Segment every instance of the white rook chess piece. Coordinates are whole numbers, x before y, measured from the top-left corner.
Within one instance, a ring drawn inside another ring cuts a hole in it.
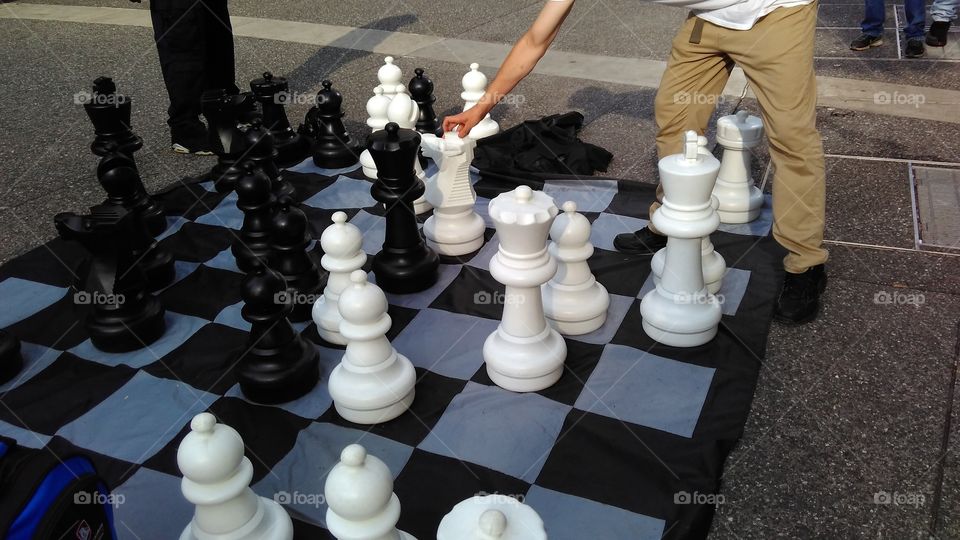
[[[463,110],[465,111],[475,106],[485,93],[488,82],[486,75],[479,70],[479,64],[474,63],[470,65],[470,71],[462,77],[462,83],[463,91],[460,95],[465,102]],[[499,124],[495,121],[487,114],[470,132],[468,136],[477,139],[485,138],[499,133],[500,129]]]
[[[719,201],[718,212],[721,222],[730,224],[745,223],[755,220],[759,216],[763,203],[763,194],[755,184],[751,174],[751,150],[761,142],[763,134],[763,124],[759,117],[750,115],[747,111],[741,110],[734,115],[730,115],[719,118],[717,122],[717,141],[724,149],[719,173],[713,193]]]
[[[244,444],[239,434],[231,427],[218,423],[211,413],[202,413],[195,416],[191,423],[191,432],[182,440],[177,453],[177,462],[183,477],[181,488],[186,499],[196,505],[194,517],[180,535],[180,540],[291,540],[293,536],[292,521],[284,509],[275,501],[257,496],[249,487],[253,474],[252,464],[244,455]]]
[[[343,212],[335,212],[332,217],[333,223],[324,229],[320,241],[324,254],[321,260],[321,265],[328,273],[328,279],[322,295],[314,304],[312,311],[312,318],[316,325],[318,333],[326,342],[346,346],[346,339],[338,332],[342,318],[339,312],[338,302],[340,294],[350,283],[350,274],[354,271],[360,269],[366,261],[366,255],[362,250],[362,233],[356,226],[347,222],[347,215]]]
[[[546,317],[553,327],[562,335],[579,335],[591,332],[601,327],[605,321],[610,300],[607,290],[596,280],[589,267],[587,261],[594,251],[593,245],[589,242],[591,227],[586,217],[578,213],[576,203],[568,200],[562,207],[564,212],[556,218],[550,230],[549,252],[558,262],[558,269],[555,276],[542,287],[543,303]]]
[[[552,199],[541,191],[533,191],[529,186],[520,186],[512,191],[500,194],[489,203],[489,214],[494,221],[500,242],[498,250],[489,263],[491,275],[506,287],[501,324],[484,342],[483,354],[488,374],[494,383],[507,390],[525,392],[541,390],[554,384],[561,377],[566,353],[566,345],[559,333],[548,324],[545,318],[540,287],[555,275],[558,263],[549,253],[546,244],[547,236],[558,210]]]
[[[715,336],[721,316],[721,309],[714,296],[707,291],[704,281],[702,261],[702,237],[707,236],[719,226],[719,218],[712,205],[711,193],[720,164],[713,156],[698,151],[696,132],[688,131],[685,136],[683,153],[664,157],[658,164],[664,194],[663,204],[653,216],[652,223],[668,237],[661,280],[657,287],[645,295],[641,302],[641,312],[644,330],[653,339],[664,344],[681,347],[691,347],[706,343]]]
[[[351,444],[342,450],[339,462],[329,473],[325,482],[324,497],[328,507],[325,519],[330,533],[339,540],[417,540],[413,536],[396,528],[401,510],[399,499],[393,492],[393,481],[391,473],[383,461],[367,453],[364,447],[358,444]]]
[[[409,94],[404,92],[404,88],[398,87],[388,109],[388,121],[397,123],[400,128],[409,129],[415,129],[416,122],[419,116],[419,107]],[[414,201],[414,212],[419,215],[433,208],[427,200],[426,192]],[[415,159],[413,166],[415,174],[426,186],[430,183],[427,176],[421,166],[419,159]]]
[[[426,200],[435,208],[434,213],[424,224],[423,230],[429,246],[439,254],[457,256],[474,252],[483,246],[485,226],[483,219],[474,210],[476,195],[469,176],[469,168],[474,156],[476,141],[469,137],[461,138],[454,132],[446,132],[442,139],[424,134],[422,146],[424,154],[438,162],[439,171],[434,180],[427,185]]]
[[[384,88],[378,85],[374,90],[374,96],[367,101],[366,109],[368,114],[367,125],[374,131],[382,130],[388,122],[388,112],[392,99],[384,94]],[[361,154],[360,161],[364,175],[369,178],[375,180],[377,177],[377,167],[368,150],[365,149]]]
[[[387,312],[388,304],[383,291],[377,286],[368,282],[366,273],[362,270],[356,270],[350,275],[351,283],[340,295],[338,303],[341,317],[340,333],[347,342],[346,351],[339,365],[335,367],[329,378],[329,391],[337,411],[346,420],[360,424],[374,424],[389,421],[406,411],[414,399],[415,371],[410,361],[396,351],[386,336],[391,327],[391,319]]]
[[[442,519],[437,532],[437,540],[546,540],[547,536],[542,520],[533,508],[517,500],[505,495],[494,494],[473,497],[460,502]]]

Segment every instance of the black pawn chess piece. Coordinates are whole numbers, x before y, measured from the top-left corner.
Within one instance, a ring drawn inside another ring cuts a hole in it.
[[[314,132],[313,161],[319,167],[331,169],[345,168],[356,164],[359,160],[359,152],[344,126],[342,119],[345,114],[342,109],[343,96],[332,87],[332,83],[328,80],[323,80],[322,87],[316,97],[316,109],[314,113]]]
[[[119,204],[130,210],[135,212],[146,228],[147,232],[152,236],[156,236],[165,231],[168,226],[163,205],[148,194],[139,174],[137,166],[132,156],[122,152],[114,143],[109,143],[107,151],[98,163],[97,172],[98,181],[107,193],[107,201],[115,204]]]
[[[375,132],[368,138],[368,148],[377,166],[378,178],[371,189],[372,197],[385,205],[386,232],[382,250],[374,257],[373,270],[378,284],[384,291],[401,294],[421,291],[430,287],[437,281],[439,260],[437,254],[427,246],[419,230],[413,204],[425,191],[424,183],[415,176],[414,165],[420,144],[420,136],[416,131],[399,128],[398,124],[391,122],[383,130]]]
[[[217,163],[208,174],[207,178],[214,180],[215,189],[220,193],[231,191],[242,172],[238,162],[246,150],[244,134],[240,128],[241,122],[255,112],[255,103],[250,94],[230,93],[225,89],[206,90],[201,97],[201,110],[208,123],[209,142],[212,150],[218,157]]]
[[[244,143],[247,150],[243,161],[249,161],[258,169],[262,171],[270,178],[273,192],[276,197],[293,194],[294,190],[292,185],[284,179],[280,170],[277,166],[275,159],[277,154],[272,136],[269,130],[265,129],[259,119],[254,119],[244,135]]]
[[[322,294],[320,273],[314,260],[308,255],[307,248],[312,240],[309,230],[309,221],[304,212],[296,206],[291,198],[283,197],[279,200],[277,210],[272,219],[272,252],[270,258],[270,267],[282,275],[293,298],[293,309],[289,320],[300,322],[310,320],[314,301]]]
[[[6,331],[0,330],[0,384],[6,383],[19,373],[23,366],[23,359],[20,350],[20,342],[14,335]]]
[[[251,324],[249,340],[240,357],[238,367],[238,378],[242,392],[251,401],[270,404],[291,401],[308,393],[317,383],[319,376],[319,356],[315,347],[304,340],[290,324],[288,317],[293,308],[284,279],[277,273],[258,263],[244,280],[242,293],[244,304],[241,313],[243,318]]]
[[[164,309],[158,297],[147,294],[147,284],[141,268],[137,265],[135,248],[138,224],[133,213],[118,205],[107,204],[91,207],[89,216],[63,212],[55,217],[55,224],[61,239],[79,242],[92,256],[78,267],[79,280],[75,287],[74,302],[78,307],[89,310],[85,318],[85,326],[94,346],[103,351],[115,353],[132,351],[145,347],[157,340],[165,331]]]
[[[437,115],[433,106],[436,100],[435,96],[433,95],[434,87],[432,80],[425,76],[423,68],[415,68],[415,76],[410,81],[408,85],[408,89],[412,98],[417,104],[419,108],[419,115],[415,126],[417,131],[421,133],[425,133],[436,134],[440,126]]]
[[[236,183],[237,206],[244,214],[243,224],[231,247],[237,266],[245,272],[251,272],[257,263],[267,263],[271,250],[270,240],[273,214],[276,206],[276,199],[271,190],[271,183],[269,177],[250,162],[246,160],[242,166],[244,173]]]
[[[289,94],[289,87],[286,79],[282,77],[274,77],[272,73],[266,71],[260,79],[256,79],[250,82],[251,90],[262,111],[262,123],[271,133],[277,153],[276,161],[280,167],[288,167],[299,164],[309,155],[311,141],[292,129],[285,111],[285,104],[288,100]]]
[[[114,81],[109,77],[99,77],[93,82],[92,94],[78,94],[84,98],[84,107],[94,127],[95,137],[91,145],[91,149],[94,154],[102,156],[108,152],[110,143],[115,144],[121,152],[131,155],[142,147],[143,143],[142,139],[131,130],[131,100],[127,97],[118,93]]]

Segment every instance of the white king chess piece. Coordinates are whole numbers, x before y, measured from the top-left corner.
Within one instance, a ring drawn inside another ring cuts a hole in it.
[[[280,504],[272,500],[257,496],[249,487],[253,474],[252,463],[244,455],[244,444],[239,434],[229,426],[218,423],[211,413],[200,413],[191,420],[191,430],[182,441],[177,451],[177,464],[183,476],[181,487],[184,497],[196,506],[194,517],[180,535],[180,540],[293,540],[293,525],[289,516]]]
[[[346,340],[339,331],[342,318],[339,312],[338,302],[341,293],[350,283],[350,274],[354,271],[360,269],[366,261],[367,256],[362,249],[362,233],[356,226],[348,222],[346,213],[337,211],[332,215],[333,223],[325,228],[321,236],[320,243],[324,253],[320,263],[328,273],[328,279],[322,295],[314,304],[312,311],[312,318],[316,325],[318,333],[325,341],[339,345],[346,345]]]
[[[741,110],[734,115],[730,115],[719,118],[717,122],[717,141],[724,149],[716,185],[713,191],[719,202],[718,213],[722,223],[734,224],[751,222],[759,216],[763,203],[763,194],[755,184],[751,174],[751,157],[752,149],[760,144],[763,134],[763,124],[759,117],[749,115],[748,111]]]
[[[469,174],[469,168],[474,156],[476,141],[469,137],[461,138],[454,132],[446,132],[442,139],[429,134],[423,135],[422,152],[439,164],[439,171],[435,178],[427,184],[426,199],[434,208],[434,214],[424,222],[423,230],[429,246],[441,255],[456,256],[468,254],[481,248],[484,240],[485,222],[474,210],[476,196]]]
[[[419,116],[419,107],[409,94],[405,93],[404,88],[398,87],[388,109],[388,121],[397,123],[400,128],[415,130],[416,122]],[[427,200],[425,191],[424,195],[414,201],[414,210],[417,215],[424,213],[433,208]],[[423,170],[419,158],[414,161],[414,173],[424,184],[426,188],[431,182]]]
[[[378,85],[374,90],[374,96],[367,101],[366,108],[368,115],[367,124],[373,132],[381,130],[385,127],[388,122],[388,111],[391,101],[391,97],[384,95],[384,88]],[[365,149],[361,154],[360,161],[364,175],[368,178],[373,180],[377,180],[377,167],[369,151]]]
[[[506,286],[501,324],[485,341],[483,351],[487,372],[493,382],[504,389],[519,392],[530,392],[544,389],[554,384],[562,374],[567,351],[565,343],[557,331],[547,323],[544,312],[540,286],[552,278],[557,272],[557,262],[550,254],[546,245],[548,231],[559,211],[553,200],[542,191],[534,191],[528,186],[522,185],[511,191],[500,194],[489,203],[489,214],[495,224],[500,242],[498,250],[489,263],[491,276]]]
[[[720,306],[715,297],[707,291],[704,280],[702,262],[702,238],[714,232],[719,224],[719,218],[712,205],[711,194],[720,164],[712,155],[698,151],[696,132],[688,131],[685,135],[683,153],[667,156],[659,161],[658,166],[664,194],[663,204],[652,217],[652,224],[668,237],[661,280],[656,288],[645,295],[640,303],[644,331],[656,341],[672,346],[693,347],[709,342],[715,335],[722,315]]]
[[[543,521],[533,508],[506,495],[493,494],[484,496],[475,496],[460,502],[441,520],[436,536],[437,540],[548,540]]]
[[[470,71],[462,77],[462,83],[463,90],[461,96],[465,103],[463,110],[465,111],[475,106],[485,93],[487,86],[488,80],[485,74],[479,70],[479,64],[475,63],[470,65]],[[490,114],[487,114],[470,132],[468,136],[477,139],[485,138],[499,133],[500,129],[499,124],[491,118]]]
[[[550,231],[549,253],[558,261],[558,269],[555,276],[542,287],[542,291],[545,314],[551,325],[564,335],[581,335],[599,329],[605,321],[610,301],[608,292],[595,278],[586,262],[595,250],[589,241],[591,226],[587,218],[577,212],[576,202],[568,201],[562,205],[563,212],[555,220]]]

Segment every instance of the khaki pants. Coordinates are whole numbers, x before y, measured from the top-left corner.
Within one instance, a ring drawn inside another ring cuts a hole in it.
[[[742,31],[724,28],[691,16],[681,27],[673,41],[671,54],[656,97],[655,114],[658,127],[657,145],[659,157],[681,152],[682,132],[693,130],[703,135],[734,64],[742,68],[759,103],[775,172],[773,191],[773,237],[790,252],[783,261],[787,272],[798,273],[826,261],[828,252],[822,246],[825,214],[825,182],[823,149],[816,125],[816,94],[813,55],[817,2],[803,6],[776,9],[758,21],[751,30]],[[660,204],[651,205],[651,215]]]

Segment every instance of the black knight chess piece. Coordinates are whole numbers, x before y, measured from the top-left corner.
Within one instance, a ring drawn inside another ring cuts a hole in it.
[[[137,265],[135,245],[139,226],[133,213],[118,205],[107,204],[91,207],[89,216],[63,212],[54,217],[54,221],[60,237],[65,240],[78,242],[92,255],[77,268],[78,281],[75,285],[74,303],[90,310],[85,317],[85,326],[94,346],[103,351],[114,353],[133,351],[149,345],[158,339],[165,331],[164,309],[159,298],[147,293],[147,284],[141,268]]]
[[[272,220],[276,205],[276,198],[272,193],[270,179],[264,172],[256,168],[253,163],[246,161],[241,165],[244,172],[236,184],[237,206],[244,214],[243,224],[232,245],[231,249],[238,267],[245,272],[251,272],[257,263],[267,263],[271,250],[271,236]]]
[[[156,236],[162,233],[168,226],[163,205],[148,194],[139,174],[137,166],[132,156],[119,150],[118,146],[111,142],[97,166],[97,179],[106,192],[108,202],[119,204],[130,210],[135,212],[144,225],[151,236]]]
[[[433,285],[438,279],[439,258],[436,253],[427,246],[418,228],[413,202],[425,192],[424,183],[415,176],[414,165],[420,144],[420,136],[416,131],[399,128],[398,124],[391,122],[383,130],[375,132],[368,138],[368,148],[377,166],[378,178],[371,189],[372,197],[386,206],[386,231],[382,250],[374,257],[373,270],[378,284],[384,291],[401,294],[422,291]]]
[[[275,161],[277,154],[272,136],[269,130],[265,129],[259,119],[254,119],[244,135],[244,144],[246,148],[246,154],[243,160],[253,163],[254,167],[262,171],[270,178],[273,192],[276,197],[287,195],[293,195],[294,190],[292,185],[285,180]]]
[[[410,81],[408,85],[408,89],[412,98],[417,103],[420,112],[415,127],[418,132],[423,133],[437,134],[440,127],[439,121],[433,105],[437,99],[433,96],[434,86],[432,80],[425,76],[423,68],[415,68],[415,76]]]
[[[109,77],[101,76],[94,81],[91,95],[81,94],[85,99],[84,108],[94,127],[95,137],[91,145],[92,152],[100,157],[107,154],[110,144],[115,144],[118,150],[131,156],[143,146],[143,140],[131,130],[131,100],[127,97],[118,93],[114,81]]]
[[[323,80],[322,87],[316,97],[316,105],[313,113],[314,131],[313,161],[319,167],[330,169],[346,168],[356,164],[359,160],[359,152],[344,126],[342,119],[345,114],[342,109],[343,96],[332,87],[332,83],[328,80]]]
[[[0,384],[6,383],[19,373],[23,366],[23,360],[20,349],[21,349],[19,340],[12,334],[6,331],[0,330]]]
[[[319,378],[319,356],[316,348],[297,333],[287,318],[293,309],[284,279],[277,273],[258,262],[244,280],[242,293],[244,304],[241,313],[243,318],[251,324],[249,340],[239,359],[237,375],[242,392],[251,401],[270,404],[291,401],[308,393],[316,384]]]
[[[289,97],[289,88],[287,80],[282,77],[274,77],[272,73],[266,71],[260,79],[256,79],[250,82],[251,90],[256,100],[260,104],[262,123],[271,133],[277,153],[276,163],[284,168],[299,164],[310,154],[311,141],[292,129],[285,111],[285,105]]]
[[[212,150],[219,159],[207,176],[214,181],[215,189],[221,193],[231,191],[242,172],[237,162],[246,150],[244,134],[239,125],[255,114],[255,101],[250,93],[228,93],[225,89],[206,90],[201,97],[201,110],[208,123],[209,142]]]
[[[293,300],[293,310],[290,316],[291,321],[300,322],[309,320],[314,302],[322,292],[320,273],[314,260],[310,258],[307,249],[312,240],[309,230],[309,222],[305,213],[295,205],[290,197],[281,197],[272,221],[272,252],[270,258],[270,267],[279,273],[285,280]]]

